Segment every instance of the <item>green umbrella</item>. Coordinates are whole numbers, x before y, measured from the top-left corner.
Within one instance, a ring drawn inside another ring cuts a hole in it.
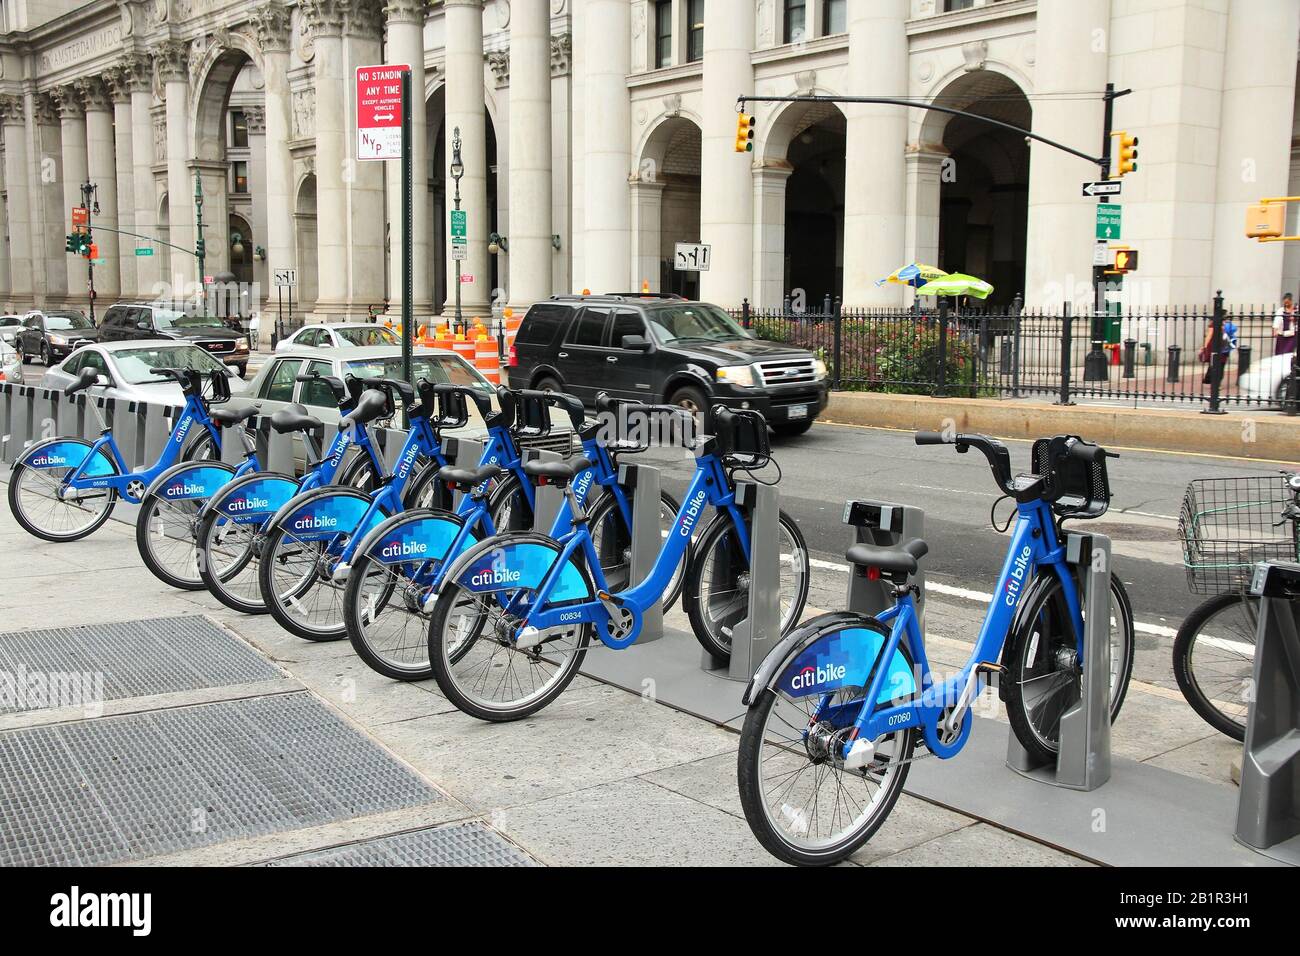
[[[917,296],[958,296],[967,295],[982,299],[986,298],[993,292],[993,286],[984,280],[965,274],[953,273],[928,282],[916,291]]]

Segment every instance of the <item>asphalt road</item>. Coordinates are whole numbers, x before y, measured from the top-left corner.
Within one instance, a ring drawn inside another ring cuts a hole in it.
[[[773,451],[783,473],[779,487],[783,508],[798,520],[813,558],[842,562],[850,534],[841,521],[846,499],[869,498],[919,506],[925,510],[929,555],[924,561],[931,581],[978,591],[992,591],[1005,552],[1006,536],[993,531],[988,511],[1000,494],[984,457],[975,451],[962,455],[949,446],[916,447],[910,432],[817,423],[804,437],[774,442]],[[1190,479],[1274,474],[1282,465],[1208,456],[1118,449],[1122,457],[1108,462],[1113,504],[1108,514],[1090,525],[1113,538],[1116,570],[1126,584],[1139,622],[1175,628],[1201,598],[1188,593],[1177,536],[1177,518],[1184,491]],[[691,460],[661,451],[654,456],[664,468],[667,488],[680,494],[691,473]],[[1008,440],[1014,470],[1028,472],[1030,442]],[[1007,500],[998,505],[998,522],[1005,521],[1012,505]]]

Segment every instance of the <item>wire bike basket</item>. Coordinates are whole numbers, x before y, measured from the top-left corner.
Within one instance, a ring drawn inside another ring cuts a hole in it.
[[[1180,512],[1179,529],[1189,588],[1193,593],[1216,594],[1243,590],[1248,586],[1256,564],[1263,561],[1278,560],[1294,561],[1300,553],[1297,522],[1283,517],[1295,496],[1284,473],[1272,476],[1202,479],[1191,480],[1185,492]]]

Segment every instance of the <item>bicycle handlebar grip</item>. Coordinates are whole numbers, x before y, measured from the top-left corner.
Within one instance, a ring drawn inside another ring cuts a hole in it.
[[[1105,458],[1108,454],[1104,449],[1097,445],[1085,442],[1081,439],[1074,439],[1070,444],[1068,452],[1069,456],[1089,464]]]
[[[955,443],[955,440],[951,440],[942,433],[930,431],[917,431],[914,436],[915,444],[919,446],[930,445],[951,444]]]
[[[585,408],[581,400],[574,396],[558,392],[526,389],[519,392],[521,398],[539,400],[548,405],[556,407],[566,411],[575,430],[581,430],[585,422]]]

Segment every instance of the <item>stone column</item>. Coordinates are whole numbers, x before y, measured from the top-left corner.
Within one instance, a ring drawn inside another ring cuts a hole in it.
[[[899,265],[911,262],[937,264],[938,257],[942,166],[948,155],[947,150],[932,144],[909,145],[905,158],[906,172],[907,223],[905,242],[905,252]]]
[[[1090,312],[1093,306],[1092,257],[1096,202],[1081,200],[1080,183],[1095,178],[1100,171],[1078,158],[1036,142],[1030,148],[1025,305],[1058,307],[1064,299]],[[1103,90],[1108,79],[1110,20],[1110,0],[1077,0],[1071,3],[1043,4],[1037,12],[1034,93],[1040,96],[1079,90]],[[1034,110],[1033,132],[1090,151],[1099,150],[1105,112],[1101,100],[1063,99]]]
[[[265,105],[265,175],[261,184],[255,183],[253,188],[264,188],[265,233],[260,237],[267,253],[264,275],[273,269],[305,267],[305,263],[299,263],[294,252],[294,220],[295,204],[293,159],[288,144],[293,135],[292,116],[292,99],[288,80],[290,23],[288,10],[280,3],[268,2],[255,9],[252,20],[262,53]],[[261,333],[269,344],[270,322],[261,322]],[[264,300],[276,294],[272,289],[264,288],[262,293]]]
[[[711,245],[711,270],[700,273],[701,298],[727,308],[739,308],[742,299],[753,297],[753,210],[754,188],[751,173],[753,154],[737,154],[734,149],[736,121],[735,101],[740,94],[754,92],[751,51],[754,41],[755,4],[747,0],[713,0],[705,5],[701,155],[701,241]]]
[[[332,315],[345,315],[347,311],[348,287],[348,263],[347,178],[351,176],[344,139],[343,27],[346,5],[338,0],[305,0],[301,7],[312,32],[315,97],[314,117],[316,146],[318,294],[316,312]]]
[[[159,75],[165,85],[166,121],[166,153],[168,196],[168,223],[169,241],[178,248],[170,250],[171,275],[164,278],[175,286],[173,297],[180,297],[201,292],[202,276],[197,274],[197,262],[193,255],[187,253],[195,247],[194,179],[191,172],[188,135],[189,113],[188,46],[181,40],[167,40],[160,44],[155,55]]]
[[[552,257],[551,92],[549,3],[525,3],[513,5],[510,25],[509,150],[509,184],[511,219],[509,241],[510,269],[509,302],[520,315],[534,302],[549,297],[552,291]]]
[[[574,286],[595,292],[623,290],[630,280],[631,265],[629,176],[633,167],[630,149],[630,101],[626,78],[630,68],[630,8],[626,0],[587,0],[582,25],[586,72],[583,91],[584,123],[583,213],[585,220],[583,248],[583,271],[574,274]]]
[[[158,193],[152,167],[160,158],[155,156],[155,140],[152,114],[151,61],[146,55],[128,54],[120,62],[123,80],[130,97],[129,141],[130,145],[129,161],[119,166],[119,174],[123,168],[130,170],[133,207],[133,231],[145,236],[158,237],[157,209]],[[159,284],[162,280],[161,265],[170,259],[168,250],[154,243],[152,256],[135,257],[135,297],[148,300],[162,294]],[[124,209],[125,195],[119,193],[119,207]],[[123,131],[120,127],[117,134],[122,135]]]
[[[343,32],[343,139],[345,167],[350,173],[345,182],[347,234],[346,251],[348,290],[345,315],[365,317],[367,306],[382,303],[385,295],[385,226],[384,163],[357,160],[355,70],[359,66],[381,63],[381,38],[383,18],[380,0],[351,0],[347,4]]]
[[[446,56],[445,119],[445,156],[450,167],[454,129],[459,128],[461,141],[461,157],[465,172],[460,182],[461,209],[467,213],[467,257],[461,264],[462,274],[474,276],[474,281],[461,284],[462,307],[465,318],[486,314],[490,304],[490,273],[486,247],[490,220],[486,188],[487,178],[485,108],[483,80],[482,0],[444,0]],[[451,246],[448,242],[448,298],[443,311],[444,316],[455,315],[455,262],[450,259]],[[447,177],[448,210],[453,209],[455,186],[446,171],[439,171]]]
[[[270,278],[265,261],[257,260],[256,249],[259,245],[265,249],[267,241],[269,211],[265,193],[259,200],[254,191],[265,186],[267,169],[266,113],[263,107],[244,107],[249,138],[250,160],[249,174],[251,187],[254,192],[251,208],[250,224],[254,235],[243,237],[252,259],[252,280],[258,286],[256,300],[250,295],[240,300],[248,309],[257,310],[270,293]]]
[[[118,228],[131,232],[141,232],[135,225],[133,134],[130,90],[125,72],[120,64],[105,70],[103,77],[113,108],[111,132],[113,139],[113,165],[115,173],[116,215]],[[134,253],[138,240],[128,236],[116,237],[118,246],[118,268],[121,298],[139,298],[137,258]]]
[[[385,62],[410,64],[411,70],[412,107],[413,229],[413,312],[419,318],[432,313],[432,293],[430,283],[430,251],[431,227],[428,181],[429,156],[426,125],[424,50],[423,28],[429,0],[384,0],[388,28]],[[401,241],[402,207],[401,162],[386,162],[390,233],[389,250],[389,271],[390,309],[399,313],[403,286]]]
[[[876,286],[876,280],[903,265],[906,220],[905,169],[908,111],[897,106],[844,104],[843,109],[847,119],[846,159],[851,185],[846,191],[844,236],[845,258],[843,299],[847,306],[895,306],[902,302],[901,287],[894,285]],[[849,62],[846,84],[849,90],[895,91],[894,96],[908,92],[906,19],[908,15],[909,0],[876,0],[870,3],[848,4]]]
[[[15,95],[2,95],[0,99],[0,121],[3,125],[4,143],[4,179],[9,235],[10,293],[16,305],[26,305],[32,302],[33,248],[30,215],[31,195],[28,184],[28,143],[23,98]]]
[[[649,280],[651,291],[660,291],[660,257],[662,238],[662,201],[665,184],[662,180],[654,181],[642,180],[638,178],[631,185],[633,257],[634,284],[628,288],[640,290],[642,280]]]
[[[1296,38],[1300,25],[1300,6],[1291,0],[1240,0],[1229,5],[1220,122],[1214,236],[1212,289],[1221,289],[1228,304],[1277,302],[1284,291],[1281,287],[1285,243],[1258,243],[1243,236],[1244,208],[1262,198],[1285,195],[1289,177],[1293,108],[1296,91]]]
[[[756,166],[753,171],[754,209],[753,249],[754,265],[754,288],[751,300],[755,307],[779,307],[786,292],[785,283],[785,213],[787,184],[793,170],[786,160],[778,160]]]
[[[32,95],[27,105],[29,120],[29,181],[31,185],[32,230],[39,252],[34,257],[34,295],[37,305],[55,306],[63,303],[68,293],[68,267],[64,236],[69,230],[68,216],[63,189],[59,117],[53,98],[48,93]]]
[[[567,238],[568,274],[567,291],[577,291],[581,286],[585,269],[585,139],[586,37],[585,28],[586,0],[575,0],[571,17],[572,29],[572,59],[570,119],[571,125],[571,165],[570,234]]]
[[[71,208],[82,204],[81,187],[88,177],[85,113],[81,99],[73,85],[69,84],[54,89],[52,93],[59,118],[62,167],[63,222],[67,224],[65,232],[70,230]],[[88,304],[88,260],[83,256],[67,254],[66,259],[67,291],[69,303],[82,307]]]
[[[93,228],[99,225],[119,229],[116,154],[113,105],[106,86],[100,78],[86,78],[77,81],[77,89],[85,108],[85,125],[87,149],[87,168],[89,181],[97,186],[96,200],[99,210],[92,222],[92,230],[99,254],[105,263],[95,269],[96,297],[105,301],[105,308],[121,297],[123,286],[121,274],[124,265],[120,256],[120,241],[117,233]],[[96,314],[102,316],[103,309],[96,304]],[[132,244],[125,247],[133,259]]]

